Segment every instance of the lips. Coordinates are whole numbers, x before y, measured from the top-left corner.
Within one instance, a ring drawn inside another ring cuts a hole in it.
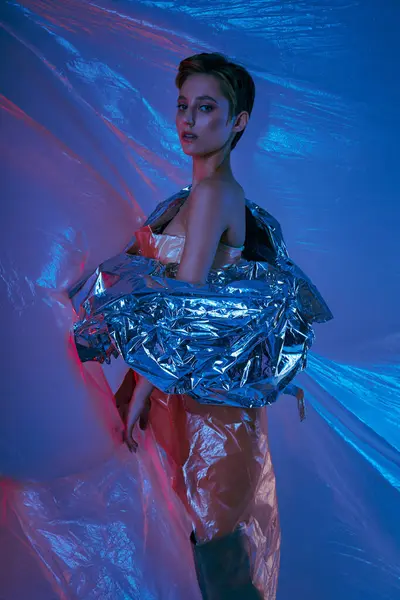
[[[192,133],[192,132],[186,131],[188,132],[183,132],[181,136],[182,141],[191,142],[195,141],[196,140],[198,136]]]

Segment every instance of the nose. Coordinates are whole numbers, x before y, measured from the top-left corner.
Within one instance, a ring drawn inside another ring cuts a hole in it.
[[[189,126],[194,126],[194,119],[193,112],[188,109],[185,113],[185,123]]]

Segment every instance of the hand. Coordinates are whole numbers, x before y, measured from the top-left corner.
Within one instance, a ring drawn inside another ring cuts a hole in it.
[[[129,407],[126,423],[126,429],[125,440],[130,451],[132,452],[136,452],[138,446],[137,442],[133,439],[133,430],[138,420],[142,429],[146,428],[150,407],[150,396],[153,389],[153,385],[143,377],[139,377],[135,387]]]

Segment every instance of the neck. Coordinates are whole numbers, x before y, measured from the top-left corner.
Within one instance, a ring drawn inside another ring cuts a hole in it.
[[[199,157],[193,157],[192,180],[192,186],[193,188],[204,179],[209,178],[215,174],[226,177],[233,177],[230,160],[230,152],[226,152],[226,150],[221,150],[215,154]]]

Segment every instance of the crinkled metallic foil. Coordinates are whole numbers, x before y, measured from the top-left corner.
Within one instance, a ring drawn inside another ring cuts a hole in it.
[[[223,269],[212,270],[205,285],[190,284],[174,279],[177,266],[142,256],[125,253],[104,262],[85,283],[86,297],[80,308],[80,320],[75,327],[75,339],[81,360],[109,360],[111,355],[122,355],[126,363],[138,373],[146,377],[161,391],[170,394],[188,394],[202,403],[249,407],[260,407],[272,403],[305,365],[307,353],[314,339],[311,322],[324,322],[333,316],[315,287],[298,267],[289,259],[279,226],[273,218],[255,204],[247,202],[247,237],[242,260]],[[176,214],[191,189],[186,188],[157,208],[147,222],[153,231],[159,231]]]

